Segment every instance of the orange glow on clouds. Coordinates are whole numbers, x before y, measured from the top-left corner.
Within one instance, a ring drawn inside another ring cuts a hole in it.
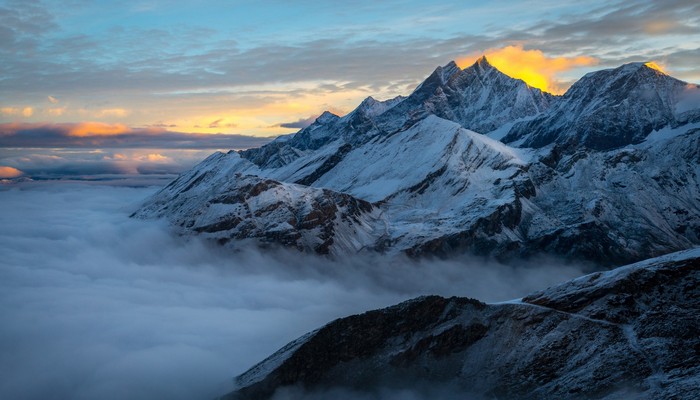
[[[132,129],[125,125],[121,124],[110,124],[95,122],[83,122],[71,127],[68,132],[68,136],[80,137],[95,136],[111,136],[131,133]]]
[[[21,171],[15,168],[7,166],[0,166],[0,178],[4,179],[11,178],[15,178],[23,175],[24,173]]]
[[[138,160],[144,161],[142,160],[145,160],[150,162],[165,163],[173,161],[169,158],[169,157],[161,155],[162,154],[156,153],[150,153],[143,157]]]
[[[550,93],[559,94],[563,93],[565,89],[556,78],[559,73],[570,70],[577,67],[588,66],[597,64],[598,60],[592,57],[583,56],[571,57],[547,57],[541,50],[524,50],[521,44],[497,49],[489,49],[484,53],[489,63],[508,76],[525,81],[528,85]],[[461,69],[472,65],[481,55],[475,55],[456,60]]]
[[[0,113],[7,115],[21,115],[25,117],[31,117],[34,113],[34,109],[31,107],[25,107],[21,108],[15,107],[6,107],[0,108]]]
[[[128,162],[135,161],[141,162],[160,163],[172,163],[174,160],[170,157],[163,155],[159,153],[145,153],[137,151],[130,154],[120,153],[116,153],[112,155],[106,155],[101,159],[108,161]]]

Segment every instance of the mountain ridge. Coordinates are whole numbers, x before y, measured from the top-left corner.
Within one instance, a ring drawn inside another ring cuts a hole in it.
[[[159,192],[133,215],[144,218],[166,217],[187,233],[194,220],[170,206],[189,200],[187,208],[196,214],[209,208],[208,186],[236,188],[235,180],[248,175],[307,190],[326,189],[368,202],[379,211],[386,230],[370,235],[375,242],[361,246],[362,251],[403,252],[414,256],[431,255],[448,256],[464,252],[514,259],[543,253],[609,265],[627,263],[700,244],[700,147],[700,89],[640,63],[589,73],[562,96],[552,96],[503,74],[482,58],[466,69],[459,69],[454,62],[435,69],[410,95],[380,102],[369,96],[352,112],[342,117],[326,112],[307,128],[259,148],[208,159],[178,179],[178,184]],[[258,226],[278,226],[286,222],[274,213],[250,217]],[[292,243],[292,247],[314,250],[314,243]],[[239,235],[225,229],[215,234],[220,238]],[[297,205],[280,202],[278,208],[297,209]],[[319,226],[336,223],[319,219]],[[469,128],[492,129],[489,133]]]
[[[587,398],[614,399],[696,398],[700,379],[700,342],[695,332],[699,325],[700,247],[608,271],[591,274],[507,302],[488,304],[469,298],[428,296],[418,298],[387,308],[338,319],[294,341],[236,378],[237,389],[220,399],[262,399],[286,395],[295,398],[315,398],[339,390],[371,398],[391,388],[423,398],[439,396],[481,398],[537,399],[542,398],[579,399]]]

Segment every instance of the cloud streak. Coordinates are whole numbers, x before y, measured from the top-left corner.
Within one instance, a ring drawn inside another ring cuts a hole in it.
[[[6,165],[10,168],[22,171],[22,176],[29,177],[33,179],[86,179],[91,180],[136,178],[143,175],[155,176],[162,175],[172,178],[174,174],[178,174],[190,168],[211,154],[214,150],[170,149],[131,149],[127,148],[115,149],[35,149],[0,149],[0,165]],[[20,177],[8,169],[7,178]]]
[[[301,118],[296,121],[282,123],[275,125],[283,128],[296,129],[302,129],[307,127],[311,125],[318,117],[318,115],[313,116],[306,118]]]
[[[404,259],[354,257],[341,263],[287,252],[259,251],[248,247],[233,255],[226,249],[202,241],[172,235],[168,227],[156,221],[143,221],[126,218],[139,201],[156,188],[110,187],[55,183],[29,183],[0,189],[4,209],[0,216],[0,316],[3,322],[0,326],[0,398],[143,399],[164,398],[179,399],[212,398],[229,390],[229,380],[292,339],[337,317],[389,305],[421,294],[464,295],[494,301],[518,297],[534,289],[581,274],[579,269],[554,263],[514,267],[466,259],[417,263]]]
[[[0,124],[0,147],[57,148],[156,148],[189,149],[243,149],[253,147],[258,147],[272,140],[271,138],[231,134],[201,134],[185,133],[168,131],[160,127],[144,128],[132,128],[122,124],[110,124],[95,122],[85,122],[81,123],[10,123]]]

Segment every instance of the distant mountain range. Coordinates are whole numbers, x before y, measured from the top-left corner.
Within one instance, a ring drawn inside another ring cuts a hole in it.
[[[328,398],[357,399],[401,398],[414,399],[500,399],[523,400],[548,399],[697,399],[700,395],[700,249],[695,249],[604,272],[585,276],[506,303],[486,304],[467,298],[422,297],[388,308],[336,320],[292,342],[236,379],[237,389],[221,400]]]
[[[501,73],[483,57],[463,71],[453,62],[438,68],[408,96],[380,102],[370,97],[343,118],[326,111],[310,126],[293,135],[283,136],[260,148],[214,154],[151,197],[134,215],[140,218],[166,218],[180,230],[234,245],[242,241],[281,245],[305,251],[339,256],[368,251],[446,256],[464,252],[510,259],[545,254],[590,261],[603,265],[618,265],[700,245],[700,88],[666,75],[651,64],[634,63],[586,74],[561,97],[548,94]]]

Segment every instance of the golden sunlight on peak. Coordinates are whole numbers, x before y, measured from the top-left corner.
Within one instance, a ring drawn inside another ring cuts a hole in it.
[[[647,61],[644,65],[650,68],[660,72],[664,74],[667,74],[664,67],[656,62],[652,61],[648,62]]]
[[[512,45],[503,48],[487,50],[484,54],[490,64],[503,73],[511,77],[522,80],[532,87],[555,94],[562,94],[566,89],[557,79],[559,73],[570,70],[577,67],[588,66],[597,64],[598,60],[592,57],[585,56],[569,57],[548,57],[540,50],[525,50],[522,45]],[[462,69],[469,66],[482,57],[481,54],[458,59],[457,63]]]

